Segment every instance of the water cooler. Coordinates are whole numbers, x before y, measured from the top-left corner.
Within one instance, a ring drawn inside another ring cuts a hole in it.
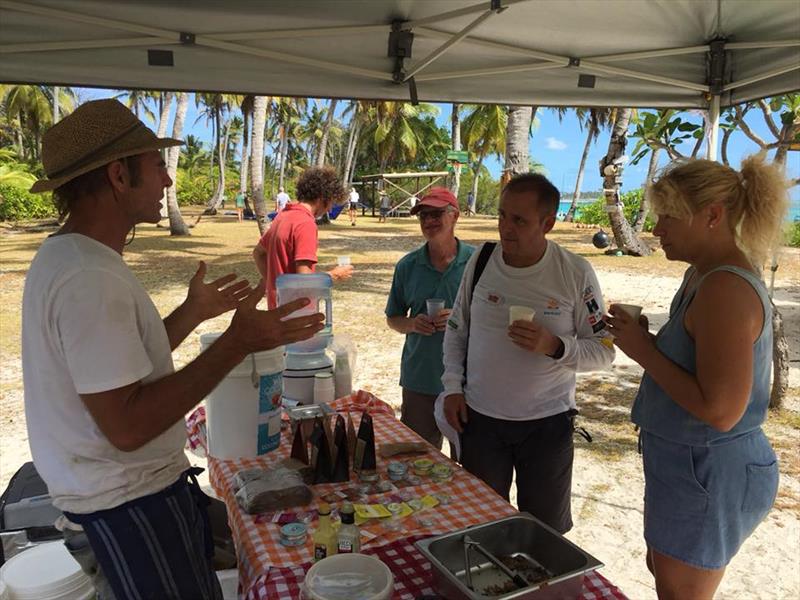
[[[276,283],[279,305],[300,298],[308,298],[312,301],[308,306],[291,314],[290,318],[322,312],[326,315],[325,325],[324,329],[308,340],[291,344],[286,347],[286,365],[283,375],[283,396],[285,400],[310,405],[314,400],[314,378],[316,374],[324,372],[333,373],[333,362],[325,351],[332,337],[332,279],[327,273],[315,273],[311,274],[286,274],[278,276]]]

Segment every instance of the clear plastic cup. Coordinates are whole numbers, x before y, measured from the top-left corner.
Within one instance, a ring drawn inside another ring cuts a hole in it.
[[[434,319],[445,307],[445,299],[431,298],[426,300],[427,314],[429,318]]]
[[[513,325],[514,322],[519,320],[532,321],[534,318],[536,313],[535,309],[526,306],[512,305],[509,308],[509,325]]]
[[[337,265],[340,266],[346,266],[351,264],[351,260],[350,256],[339,256],[337,259]]]
[[[640,316],[642,311],[642,307],[637,305],[619,303],[615,303],[614,306],[619,308],[629,315],[634,322],[638,322]]]

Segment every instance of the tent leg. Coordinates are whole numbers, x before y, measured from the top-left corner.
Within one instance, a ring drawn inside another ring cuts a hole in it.
[[[708,160],[716,161],[718,153],[718,136],[719,128],[720,106],[720,96],[715,94],[711,96],[709,108],[709,120],[710,130],[707,145],[707,152],[706,156]]]

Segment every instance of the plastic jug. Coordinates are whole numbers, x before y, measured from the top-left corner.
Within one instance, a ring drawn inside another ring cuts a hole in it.
[[[290,318],[321,312],[325,312],[325,328],[308,340],[288,345],[286,349],[287,353],[300,352],[304,353],[321,351],[326,348],[332,335],[332,278],[326,273],[310,273],[308,274],[284,274],[277,277],[276,284],[279,306],[286,303],[299,298],[309,298],[310,304],[304,308],[291,313]]]

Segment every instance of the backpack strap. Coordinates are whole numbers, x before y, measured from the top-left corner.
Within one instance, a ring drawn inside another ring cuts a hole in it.
[[[496,242],[486,242],[481,249],[475,265],[470,291],[468,298],[468,305],[470,309],[470,321],[467,325],[467,339],[464,358],[464,381],[466,381],[467,363],[469,344],[471,317],[471,302],[478,282],[497,244]]]

